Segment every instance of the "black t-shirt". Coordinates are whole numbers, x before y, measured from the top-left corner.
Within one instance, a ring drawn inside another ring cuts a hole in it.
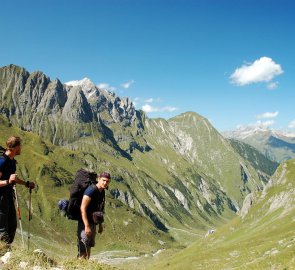
[[[91,185],[84,191],[84,195],[88,196],[92,199],[91,200],[87,208],[87,214],[88,218],[91,217],[92,213],[95,212],[100,211],[104,211],[105,193],[104,189],[100,192],[96,185]]]
[[[0,156],[0,172],[2,173],[2,177],[1,175],[0,180],[8,180],[10,177],[10,175],[15,173],[16,171],[16,160],[14,159],[11,160],[4,152],[3,156]],[[5,186],[0,188],[0,194],[4,194],[3,193],[8,191],[11,192],[13,191],[12,186],[13,185],[8,185],[10,186]]]

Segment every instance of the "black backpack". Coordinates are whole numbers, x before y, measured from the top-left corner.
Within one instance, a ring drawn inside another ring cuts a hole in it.
[[[3,156],[6,151],[6,149],[4,147],[0,146],[0,156]]]
[[[68,218],[73,220],[77,220],[81,219],[81,215],[80,208],[84,192],[86,188],[93,184],[95,185],[97,182],[97,175],[95,172],[86,170],[81,168],[77,171],[74,182],[70,189],[70,198],[68,202],[68,204],[66,208],[66,214]]]
[[[3,154],[6,152],[6,149],[1,146],[0,147],[0,158],[4,160],[4,169],[5,171],[7,166],[6,165],[7,156]]]

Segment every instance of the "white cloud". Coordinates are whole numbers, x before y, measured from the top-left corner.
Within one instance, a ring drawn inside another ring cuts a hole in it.
[[[256,116],[257,119],[274,118],[278,116],[279,112],[266,112],[262,114]]]
[[[172,112],[178,110],[178,108],[174,107],[167,106],[165,107],[154,107],[148,104],[146,104],[142,106],[142,110],[148,113],[151,112],[161,112],[165,111]]]
[[[133,80],[129,80],[131,81],[128,81],[124,83],[123,82],[120,86],[126,89],[130,88],[131,85],[135,83],[135,81]]]
[[[295,128],[295,119],[291,121],[290,121],[288,125],[288,128]]]
[[[155,108],[148,104],[146,104],[142,106],[142,110],[148,113],[149,112],[153,112],[157,111],[157,108]]]
[[[116,90],[116,88],[111,86],[107,83],[101,83],[97,85],[98,88],[107,90],[112,92]]]
[[[276,82],[270,82],[267,86],[267,87],[269,90],[273,90],[277,88],[278,88],[278,84],[280,83]]]
[[[147,103],[151,103],[154,102],[154,99],[152,98],[150,98],[144,101]]]
[[[283,73],[283,71],[280,65],[281,64],[276,64],[271,58],[267,57],[261,57],[261,58],[257,60],[252,63],[244,65],[241,67],[236,69],[233,74],[231,74],[230,78],[232,83],[236,85],[241,86],[247,85],[252,83],[265,82],[270,82],[274,77]]]

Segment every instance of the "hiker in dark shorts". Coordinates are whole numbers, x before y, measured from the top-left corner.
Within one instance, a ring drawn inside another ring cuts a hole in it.
[[[89,259],[90,255],[90,249],[95,246],[96,226],[98,224],[98,233],[103,233],[103,227],[102,225],[103,221],[103,215],[105,200],[105,189],[108,189],[110,182],[111,177],[109,173],[104,172],[99,175],[97,185],[91,185],[85,190],[80,208],[81,212],[82,219],[78,220],[78,227],[77,231],[78,241],[78,257],[83,258]]]
[[[6,149],[4,153],[0,157],[0,240],[4,242],[9,245],[13,242],[15,235],[17,226],[16,211],[14,203],[15,196],[14,191],[14,185],[19,184],[24,185],[28,188],[34,188],[35,184],[32,182],[22,180],[18,178],[17,174],[15,174],[16,170],[16,161],[14,157],[21,154],[21,138],[16,136],[12,136],[7,140],[6,145]]]

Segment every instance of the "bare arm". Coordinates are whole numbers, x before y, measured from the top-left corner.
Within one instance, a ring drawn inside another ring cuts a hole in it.
[[[85,234],[87,235],[91,235],[91,230],[87,215],[87,207],[88,207],[91,200],[90,196],[84,195],[82,200],[81,207],[80,207],[82,219],[85,226]]]
[[[35,186],[36,185],[32,182],[27,181],[27,182],[18,178],[17,175],[18,174],[11,174],[9,178],[9,179],[0,180],[0,188],[6,186],[10,184],[19,184],[27,186],[29,188],[34,188]],[[0,179],[2,175],[2,172],[0,172]]]
[[[15,183],[16,179],[17,179],[17,175],[15,174],[11,174],[9,179],[0,180],[0,188],[8,185],[11,184]],[[0,172],[0,179],[2,176],[2,172]]]
[[[31,189],[35,188],[35,184],[34,182],[26,181],[23,180],[17,177],[17,173],[16,176],[15,183],[19,184],[24,185],[28,188],[32,188]]]

